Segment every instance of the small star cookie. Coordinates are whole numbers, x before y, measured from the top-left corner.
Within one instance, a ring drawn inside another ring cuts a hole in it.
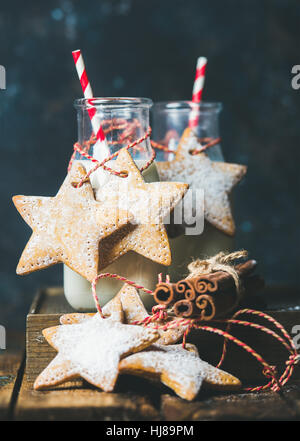
[[[204,211],[205,219],[217,228],[229,235],[235,234],[235,226],[230,207],[229,195],[234,186],[239,182],[246,173],[248,167],[241,165],[222,162],[211,161],[205,153],[200,153],[196,155],[191,155],[190,152],[201,147],[191,129],[187,128],[184,132],[173,160],[169,162],[157,162],[156,164],[161,181],[179,181],[188,183],[191,190],[201,189],[204,190]],[[202,217],[202,209],[200,215]]]
[[[159,335],[152,329],[145,328],[138,326],[123,324],[111,318],[103,318],[97,313],[93,317],[78,324],[60,325],[43,330],[43,334],[48,343],[58,351],[57,355],[41,374],[37,378],[34,384],[34,389],[40,390],[55,386],[76,378],[81,377],[91,384],[106,392],[113,391],[118,376],[120,359],[128,355],[146,348],[158,339]]]
[[[133,218],[130,225],[119,231],[101,242],[101,247],[104,251],[100,257],[100,269],[104,268],[121,256],[132,250],[154,261],[167,266],[171,264],[171,254],[169,242],[166,230],[163,222],[165,217],[170,214],[179,201],[182,199],[188,188],[187,184],[179,182],[161,182],[145,183],[144,179],[128,151],[125,149],[121,149],[116,160],[112,163],[111,167],[119,171],[127,172],[128,176],[124,179],[114,175],[111,175],[108,182],[96,192],[96,200],[105,202],[107,198],[117,197],[120,208],[128,211],[132,214]]]
[[[191,344],[187,344],[184,350],[181,345],[171,345],[167,346],[161,345],[155,343],[145,350],[127,357],[120,362],[120,373],[127,374],[136,375],[160,381],[164,384],[169,387],[179,396],[187,400],[194,400],[204,382],[208,387],[232,390],[240,388],[241,384],[237,378],[219,369],[212,366],[199,358],[198,352],[195,346]]]
[[[96,201],[90,181],[86,181],[81,187],[75,188],[74,183],[78,183],[86,174],[84,167],[77,163],[72,167],[71,171],[67,176],[59,191],[55,197],[14,196],[13,201],[17,209],[27,224],[32,228],[33,232],[23,252],[17,267],[17,274],[23,275],[62,262],[91,282],[98,275],[99,251],[99,244],[100,240],[110,235],[129,223],[130,217],[127,211],[120,209],[115,206],[104,205]]]

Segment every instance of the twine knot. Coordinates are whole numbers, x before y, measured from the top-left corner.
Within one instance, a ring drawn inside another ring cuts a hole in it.
[[[290,366],[293,365],[298,365],[300,361],[300,354],[292,354],[286,362],[286,364]]]
[[[236,270],[233,265],[233,263],[235,260],[247,257],[248,253],[246,250],[235,251],[237,252],[228,253],[220,252],[214,256],[208,259],[203,260],[197,259],[192,262],[188,265],[188,269],[190,273],[187,278],[192,278],[202,274],[206,274],[218,271],[222,271],[226,272],[231,275],[234,281],[236,289],[237,295],[237,299],[236,303],[234,307],[238,304],[243,292],[243,289],[240,278]]]
[[[168,318],[168,314],[166,310],[166,305],[164,305],[158,304],[160,305],[155,305],[152,309],[152,311],[153,317],[157,318],[160,320],[165,320]]]

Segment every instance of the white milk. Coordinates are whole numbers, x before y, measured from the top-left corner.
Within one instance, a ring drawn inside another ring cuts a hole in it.
[[[205,222],[203,234],[197,235],[182,235],[175,238],[169,238],[172,256],[172,263],[170,267],[167,268],[172,282],[175,282],[184,278],[188,275],[187,265],[193,260],[200,257],[201,259],[213,256],[220,251],[231,251],[233,248],[233,238],[226,235],[209,224],[210,223]]]
[[[127,278],[143,286],[148,289],[153,290],[157,282],[157,277],[158,273],[166,271],[166,267],[150,260],[132,251],[130,251],[100,272],[105,272],[114,273]],[[79,311],[83,311],[95,309],[95,306],[92,294],[90,282],[69,268],[68,266],[64,265],[64,290],[66,298],[70,305],[75,309]],[[124,283],[113,279],[106,278],[98,281],[97,288],[97,293],[101,306],[102,306],[115,296]],[[154,163],[142,173],[146,182],[155,182],[159,181],[157,170]],[[144,303],[147,308],[151,308],[154,304],[152,296],[140,290],[140,294]],[[90,165],[95,166],[89,161],[82,161],[85,167],[89,169]],[[140,167],[146,162],[136,160],[138,167]],[[94,189],[97,189],[93,179]]]
[[[164,274],[168,273],[174,282],[179,280],[187,275],[187,265],[194,259],[198,257],[202,258],[209,257],[222,250],[229,251],[233,249],[233,238],[226,235],[205,222],[204,231],[201,235],[182,235],[175,238],[169,238],[172,256],[172,264],[168,268],[142,256],[132,251],[128,252],[113,263],[100,272],[105,272],[114,273],[127,278],[151,290],[155,288],[157,281],[157,275],[162,272]],[[64,288],[66,299],[73,308],[79,311],[95,310],[94,302],[91,290],[91,284],[84,278],[69,268],[68,266],[64,265]],[[98,281],[97,288],[97,295],[102,306],[115,296],[122,286],[123,282],[112,279],[106,278]],[[155,182],[159,181],[157,170],[154,163],[142,173],[146,182]],[[154,305],[152,296],[140,290],[140,294],[145,305],[149,309]],[[90,165],[90,161],[82,161],[87,169]],[[140,168],[145,162],[136,161],[137,164]],[[95,190],[97,187],[96,180],[92,180]]]

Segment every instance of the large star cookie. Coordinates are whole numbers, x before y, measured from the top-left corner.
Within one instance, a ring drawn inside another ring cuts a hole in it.
[[[193,400],[198,393],[203,383],[212,388],[227,389],[232,390],[240,387],[241,383],[237,378],[219,369],[212,366],[199,358],[197,349],[194,345],[188,344],[184,350],[181,345],[162,346],[164,345],[155,344],[141,352],[131,355],[122,360],[119,365],[121,373],[136,375],[160,381],[167,386],[174,390],[177,395],[187,400]]]
[[[96,192],[96,200],[104,202],[109,198],[118,198],[119,208],[127,210],[132,214],[133,218],[131,225],[117,232],[107,239],[102,240],[101,246],[104,251],[100,257],[100,268],[104,268],[119,257],[132,250],[156,262],[166,265],[170,265],[171,261],[171,254],[169,242],[166,230],[163,222],[165,217],[169,214],[183,197],[188,188],[188,184],[177,182],[163,182],[145,183],[144,179],[132,158],[126,149],[122,149],[119,153],[117,160],[113,161],[111,167],[119,171],[125,172],[129,175],[124,178],[111,175],[108,182]]]
[[[229,195],[234,186],[240,181],[245,174],[247,169],[246,166],[228,163],[211,161],[204,152],[193,156],[190,152],[201,147],[192,131],[188,128],[184,132],[180,141],[174,160],[167,162],[157,162],[157,168],[161,181],[180,181],[188,183],[191,190],[195,190],[199,189],[204,190],[204,211],[205,219],[217,228],[230,235],[235,234],[235,226],[230,207]],[[200,212],[199,216],[203,215]]]
[[[157,340],[159,336],[154,330],[137,326],[123,324],[115,320],[115,316],[103,319],[98,313],[91,318],[78,324],[64,325],[57,326],[43,330],[43,334],[49,344],[58,351],[57,355],[41,374],[37,378],[34,384],[36,390],[46,389],[76,378],[81,377],[90,383],[106,392],[113,391],[119,372],[119,362],[121,358],[145,348]]]
[[[143,320],[149,316],[139,295],[136,289],[125,283],[119,292],[111,301],[107,303],[103,309],[103,314],[111,314],[115,307],[116,302],[120,301],[124,315],[125,323],[130,324]],[[165,331],[161,329],[156,330],[160,336],[159,340],[156,342],[159,344],[166,345],[173,344],[179,341],[183,335],[187,327],[188,326],[183,326],[170,329]],[[60,320],[61,324],[69,324],[80,323],[94,316],[94,313],[71,313],[61,316]],[[148,327],[165,324],[166,323],[158,320],[154,324],[150,324]],[[168,321],[172,321],[171,317]]]
[[[101,204],[95,200],[94,194],[89,180],[77,189],[74,185],[80,181],[86,174],[84,167],[77,163],[68,174],[59,191],[55,197],[14,196],[13,201],[17,209],[23,218],[32,229],[33,233],[24,250],[17,267],[17,274],[27,274],[50,266],[54,264],[62,262],[91,282],[98,275],[99,251],[99,244],[100,240],[110,235],[125,225],[129,223],[130,219],[127,212],[115,206]]]

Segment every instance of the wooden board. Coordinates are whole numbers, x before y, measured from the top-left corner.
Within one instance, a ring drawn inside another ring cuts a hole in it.
[[[201,398],[194,402],[190,402],[184,403],[175,396],[163,395],[162,398],[161,410],[163,417],[166,421],[220,421],[224,420],[237,421],[264,421],[269,420],[277,421],[294,420],[299,421],[300,415],[300,383],[287,386],[283,388],[281,393],[265,392],[256,393],[221,395],[209,395],[201,394]]]
[[[159,412],[156,408],[156,404],[152,398],[153,394],[149,390],[149,386],[143,389],[143,393],[138,393],[138,389],[136,386],[133,391],[124,377],[122,384],[118,386],[118,393],[105,393],[93,388],[81,381],[67,383],[62,386],[50,391],[34,391],[31,383],[25,375],[19,395],[15,410],[14,416],[16,420],[77,420],[88,421],[92,420],[123,421],[132,421],[147,420],[154,421],[160,419]]]
[[[144,420],[159,421],[248,420],[300,420],[300,382],[294,381],[300,370],[290,383],[284,387],[280,394],[271,392],[226,394],[202,390],[194,402],[183,401],[161,384],[154,384],[144,379],[131,376],[120,376],[115,391],[111,393],[104,393],[81,381],[67,383],[53,390],[40,392],[34,391],[32,386],[35,378],[54,356],[55,352],[44,340],[41,333],[43,328],[58,324],[61,314],[72,311],[64,299],[62,289],[54,288],[42,292],[35,300],[27,318],[27,369],[18,394],[18,398],[12,411],[12,405],[10,411],[15,420],[78,420],[135,421]],[[223,366],[230,372],[253,376],[253,380],[257,382],[260,370],[249,357],[231,347],[228,351],[227,363]],[[194,332],[188,340],[197,343],[202,358],[208,360],[218,359],[221,342],[218,337]],[[279,362],[285,360],[286,354],[275,345],[255,333],[251,337],[248,330],[242,329],[243,339],[253,339],[256,346],[260,347],[266,359],[271,362]],[[300,321],[299,311],[273,311],[271,314],[284,324],[288,330]]]
[[[7,351],[3,351],[0,355],[0,421],[9,420],[12,416],[13,406],[14,404],[17,378],[19,370],[21,366],[22,355],[19,353],[11,352]]]
[[[27,315],[26,330],[26,372],[28,381],[33,382],[37,376],[49,363],[55,357],[55,350],[48,345],[42,334],[42,330],[48,327],[59,325],[59,319],[63,312],[74,312],[65,299],[62,288],[53,288],[48,288],[47,290],[38,292],[30,308],[29,314]]]
[[[183,421],[256,420],[300,420],[300,383],[289,384],[283,388],[280,394],[271,392],[226,394],[214,393],[202,390],[195,401],[187,402],[177,397],[166,388],[157,384],[151,384],[146,380],[134,377],[120,376],[115,393],[104,393],[90,387],[82,382],[68,383],[55,390],[39,392],[32,390],[32,383],[24,378],[14,413],[14,420],[31,420],[56,421],[60,420],[87,421]]]

